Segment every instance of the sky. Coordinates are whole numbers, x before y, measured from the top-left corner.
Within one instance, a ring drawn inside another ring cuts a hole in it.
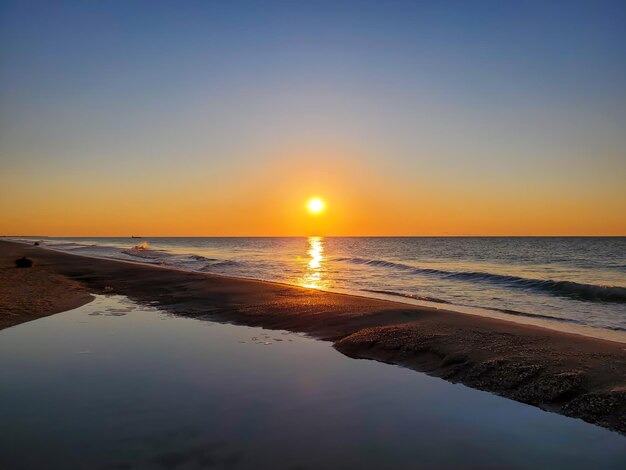
[[[68,236],[272,236],[322,235],[389,236],[535,235],[626,235],[626,2],[620,1],[307,1],[107,1],[45,2],[0,0],[0,234]],[[307,213],[306,201],[316,195],[327,203],[322,215]]]

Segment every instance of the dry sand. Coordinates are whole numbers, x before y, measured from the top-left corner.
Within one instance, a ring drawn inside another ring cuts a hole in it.
[[[69,279],[49,269],[45,266],[37,265],[30,269],[26,268],[21,269],[15,268],[14,261],[25,252],[23,246],[18,247],[0,242],[0,307],[0,329],[78,307],[93,300],[87,289],[77,282]]]
[[[88,258],[0,240],[0,328],[78,306],[90,300],[88,293],[114,293],[179,314],[196,318],[307,333],[317,338],[332,341],[336,349],[351,357],[372,359],[397,364],[569,416],[576,417],[626,434],[626,345],[618,343],[488,318],[385,301],[325,292],[279,284],[180,271],[124,262]],[[34,258],[36,268],[19,270],[12,267],[13,260],[24,255]]]

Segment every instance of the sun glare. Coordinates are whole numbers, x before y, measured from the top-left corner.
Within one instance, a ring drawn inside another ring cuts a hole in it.
[[[308,210],[313,214],[317,214],[323,211],[325,206],[324,201],[319,198],[313,198],[308,201],[307,206]]]

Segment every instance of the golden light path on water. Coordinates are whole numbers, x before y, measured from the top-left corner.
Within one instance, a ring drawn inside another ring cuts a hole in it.
[[[306,265],[304,274],[299,284],[304,287],[318,289],[327,288],[331,285],[327,277],[327,272],[325,264],[326,258],[324,252],[324,241],[323,237],[309,237],[308,240],[309,248],[307,253],[310,257]]]

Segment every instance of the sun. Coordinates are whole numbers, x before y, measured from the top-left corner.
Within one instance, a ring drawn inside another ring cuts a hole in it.
[[[325,204],[323,200],[317,197],[314,197],[309,200],[307,204],[307,207],[310,213],[314,214],[318,214],[322,212],[325,208]]]

